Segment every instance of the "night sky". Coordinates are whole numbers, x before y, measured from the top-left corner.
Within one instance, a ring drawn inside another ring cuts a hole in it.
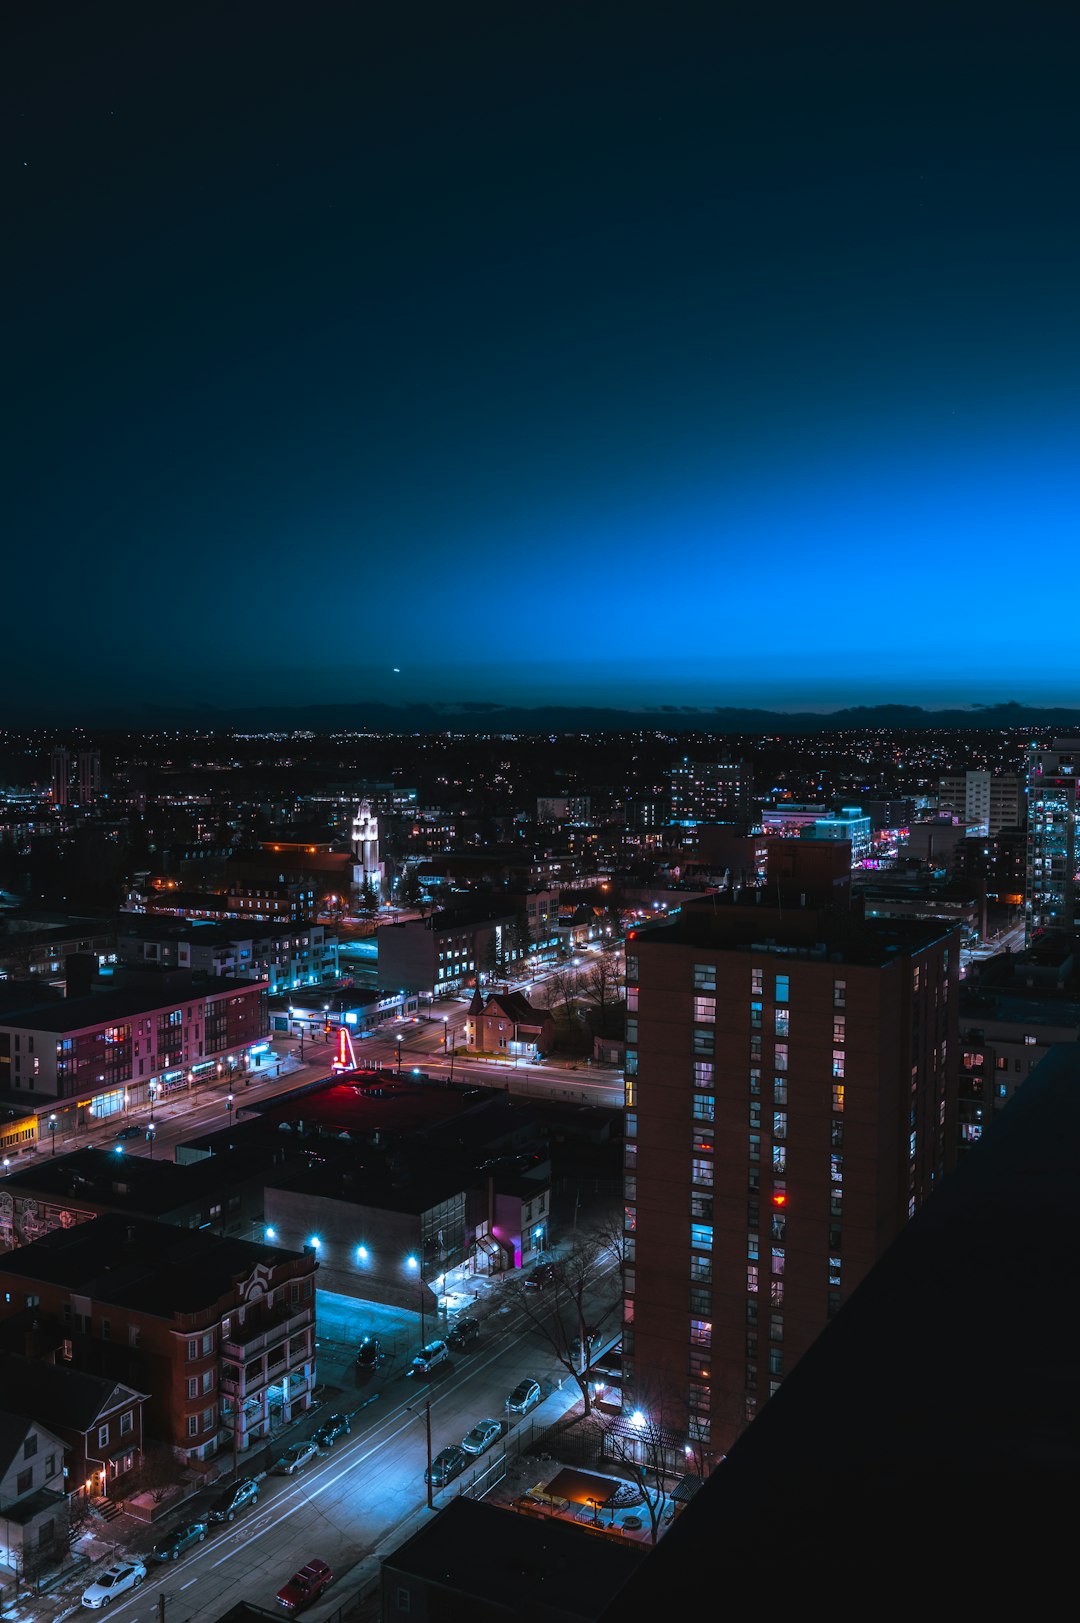
[[[229,703],[439,699],[809,707],[878,702],[1080,701],[1080,15],[1066,5],[1015,7],[1011,22],[948,6],[541,4],[71,4],[21,0],[5,12],[5,474],[7,695],[73,714],[109,700]]]

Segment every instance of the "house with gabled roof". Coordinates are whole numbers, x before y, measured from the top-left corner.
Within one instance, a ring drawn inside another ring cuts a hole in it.
[[[123,1490],[124,1480],[140,1465],[143,1451],[143,1408],[148,1395],[110,1377],[79,1370],[67,1363],[44,1362],[0,1351],[0,1388],[10,1395],[11,1404],[19,1413],[44,1425],[61,1440],[67,1452],[65,1476],[67,1493],[92,1498]]]
[[[68,1513],[64,1482],[64,1443],[51,1430],[24,1415],[0,1409],[0,1582],[6,1572],[16,1578],[31,1575],[67,1551]]]
[[[477,1052],[504,1055],[508,1058],[534,1058],[550,1050],[554,1033],[554,1019],[550,1010],[534,1007],[524,993],[504,990],[489,994],[485,1000],[477,989],[467,1012],[465,1025],[467,1046]]]

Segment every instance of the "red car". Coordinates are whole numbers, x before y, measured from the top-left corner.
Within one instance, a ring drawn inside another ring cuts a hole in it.
[[[280,1606],[290,1613],[298,1613],[318,1600],[326,1588],[333,1581],[333,1573],[329,1565],[318,1559],[314,1559],[303,1566],[278,1592],[277,1599]]]

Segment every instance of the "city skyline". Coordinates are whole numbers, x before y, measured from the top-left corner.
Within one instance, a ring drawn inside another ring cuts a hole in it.
[[[1016,623],[1021,586],[1045,573],[1065,601],[1080,585],[1076,287],[1080,236],[1068,199],[1077,137],[1075,19],[1039,6],[1013,23],[809,18],[792,6],[755,20],[691,6],[674,18],[649,5],[447,14],[433,5],[375,18],[336,5],[305,19],[277,3],[257,9],[35,7],[14,29],[8,170],[13,226],[9,408],[11,576],[21,610],[9,622],[10,710],[76,721],[121,705],[489,704],[738,707],[829,712],[856,705],[1080,704],[1074,631],[1034,640]]]

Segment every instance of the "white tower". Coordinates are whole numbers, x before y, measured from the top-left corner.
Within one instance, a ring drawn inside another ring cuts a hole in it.
[[[352,825],[352,844],[357,863],[355,878],[357,884],[364,887],[370,879],[381,892],[382,878],[382,866],[379,859],[378,819],[372,812],[370,802],[364,799],[357,808]]]

